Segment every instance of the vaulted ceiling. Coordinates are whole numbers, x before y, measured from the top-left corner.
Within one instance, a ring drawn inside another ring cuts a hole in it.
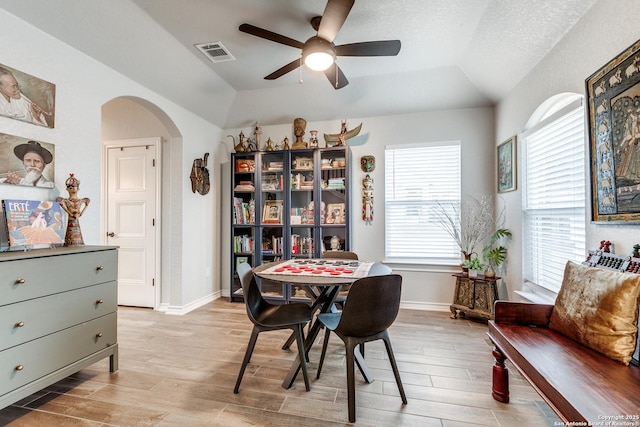
[[[400,52],[396,57],[338,57],[338,63],[351,84],[336,91],[324,75],[302,67],[276,80],[263,80],[265,76],[300,56],[300,50],[240,32],[239,24],[248,23],[303,42],[315,34],[309,19],[323,13],[327,0],[19,0],[0,0],[0,7],[169,99],[223,128],[249,126],[257,120],[264,124],[285,123],[298,116],[316,120],[398,114],[441,109],[466,108],[492,105],[507,93],[534,67],[597,0],[357,0],[336,39],[335,44],[377,40],[398,39],[403,43]],[[213,63],[193,45],[214,41],[221,42],[236,60]]]

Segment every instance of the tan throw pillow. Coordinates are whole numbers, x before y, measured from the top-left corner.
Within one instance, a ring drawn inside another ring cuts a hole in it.
[[[615,272],[568,262],[565,268],[563,282],[557,297],[550,321],[549,327],[613,359],[628,365],[635,348],[638,319],[638,308],[640,292],[640,275],[636,274]]]

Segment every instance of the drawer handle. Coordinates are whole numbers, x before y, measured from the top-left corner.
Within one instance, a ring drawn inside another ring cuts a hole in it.
[[[96,269],[97,271],[101,271],[105,269],[104,268],[103,266],[97,266]]]
[[[18,327],[22,327],[24,326],[24,322],[21,321],[14,324],[16,325],[13,326],[20,328]]]
[[[103,304],[104,302],[103,300],[99,299],[100,300],[96,301],[96,305]]]
[[[24,366],[22,365],[18,365],[14,367],[15,371],[22,371],[24,368]]]
[[[96,334],[96,338],[100,338],[103,337],[103,333],[101,332],[100,332]]]
[[[13,283],[18,284],[23,284],[25,283],[25,279],[18,279]]]

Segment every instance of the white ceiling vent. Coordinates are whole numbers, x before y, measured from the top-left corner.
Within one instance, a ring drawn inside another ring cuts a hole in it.
[[[224,46],[221,42],[217,41],[216,42],[212,42],[197,44],[194,46],[197,48],[210,60],[215,63],[232,60],[235,60],[235,58]]]

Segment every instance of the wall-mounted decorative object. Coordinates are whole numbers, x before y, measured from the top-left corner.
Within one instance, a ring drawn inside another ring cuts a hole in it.
[[[363,203],[362,218],[365,222],[365,224],[371,224],[373,217],[373,206],[374,208],[373,199],[373,180],[368,172],[365,177],[362,181],[363,185],[363,196],[362,201]]]
[[[80,185],[80,181],[71,173],[69,177],[65,182],[66,187],[69,197],[67,198],[58,197],[56,200],[68,215],[67,226],[64,244],[66,246],[82,246],[84,243],[79,221],[79,219],[89,205],[91,199],[87,198],[78,199],[77,195]]]
[[[196,191],[202,195],[204,195],[208,193],[210,189],[210,183],[209,172],[206,167],[209,153],[205,153],[203,158],[194,159],[190,176],[192,192],[195,193]]]
[[[55,121],[55,99],[56,89],[55,85],[0,63],[0,115],[46,127],[53,128]]]
[[[516,136],[512,136],[512,137],[500,144],[497,148],[497,187],[498,193],[502,193],[515,190],[517,187],[517,173],[516,140]]]
[[[600,222],[640,222],[640,48],[639,40],[585,80],[588,99],[588,119],[592,192],[592,220]]]
[[[31,140],[24,138],[12,135],[0,133],[0,183],[35,187],[50,188],[54,188],[54,171],[55,167],[54,163],[55,149],[53,144]]]
[[[371,155],[366,155],[361,157],[361,169],[362,171],[367,173],[372,172],[375,170],[375,157]]]
[[[337,146],[346,145],[346,141],[358,135],[362,127],[362,123],[355,128],[350,130],[347,130],[346,120],[341,122],[341,129],[340,133],[336,134],[324,134],[325,143],[327,147],[331,146]]]

